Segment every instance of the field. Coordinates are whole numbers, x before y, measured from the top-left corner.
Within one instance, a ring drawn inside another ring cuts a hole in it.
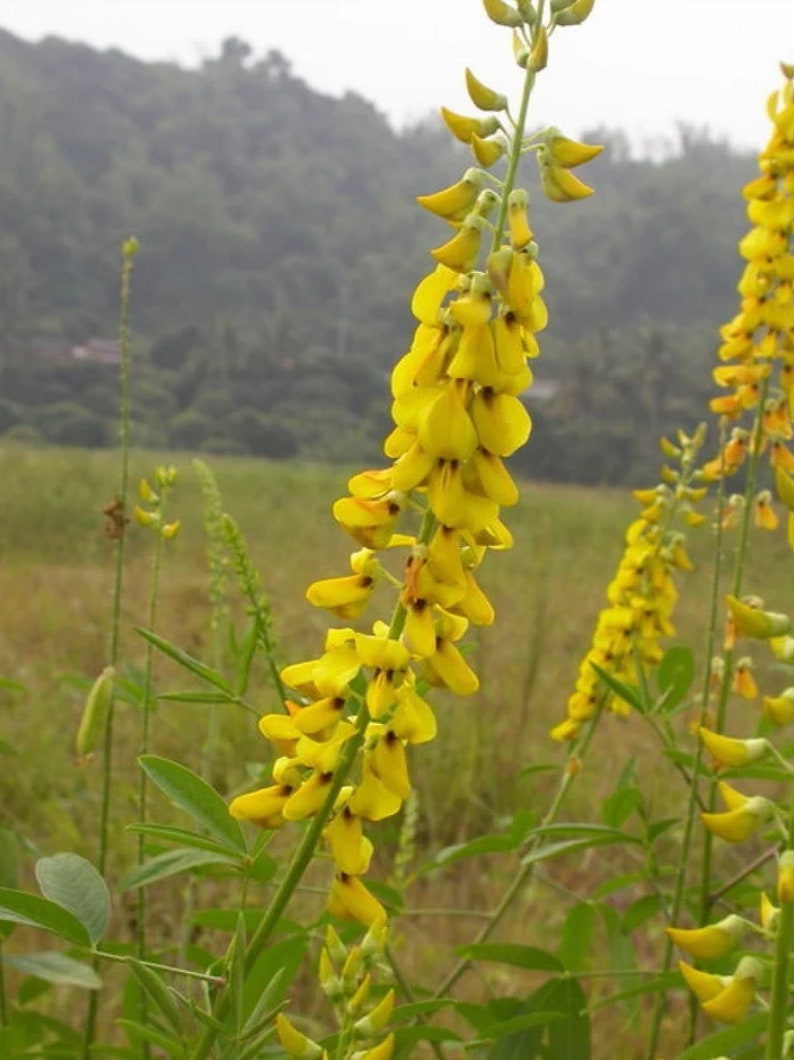
[[[3,447],[0,454],[4,501],[0,532],[0,661],[3,757],[0,775],[0,823],[18,836],[24,868],[34,856],[68,849],[93,859],[99,782],[97,762],[75,763],[74,738],[87,686],[106,663],[114,553],[99,510],[115,495],[117,472],[113,453]],[[516,540],[513,551],[490,555],[482,581],[497,610],[497,623],[470,640],[483,687],[472,699],[439,704],[440,738],[415,752],[411,772],[419,794],[418,864],[425,854],[497,827],[502,816],[523,806],[540,814],[548,798],[543,774],[521,772],[531,765],[561,761],[561,750],[547,739],[548,728],[562,717],[579,659],[585,648],[637,502],[621,493],[525,483],[521,503],[506,516]],[[330,517],[330,504],[344,491],[345,469],[216,457],[211,462],[228,512],[239,522],[272,604],[279,654],[284,663],[316,654],[327,624],[303,599],[304,586],[314,578],[345,573],[347,542]],[[247,789],[266,764],[267,746],[256,731],[255,718],[243,711],[224,711],[213,737],[207,707],[161,700],[154,719],[152,749],[196,768],[226,797]],[[210,657],[208,583],[200,494],[188,456],[172,459],[180,473],[168,516],[182,519],[182,532],[166,551],[157,631],[196,657]],[[411,965],[433,969],[443,946],[470,938],[471,921],[498,895],[506,870],[493,860],[483,859],[420,880],[409,894],[416,931],[401,926]],[[602,728],[569,804],[568,815],[590,817],[593,805],[611,791],[629,756],[653,764],[653,735],[635,719],[610,718]],[[587,895],[599,883],[599,862],[589,859],[541,874],[513,918],[510,937],[540,942],[572,893]],[[129,530],[123,616],[123,657],[130,668],[142,665],[143,642],[133,627],[145,625],[153,538],[133,522]],[[122,827],[132,819],[137,731],[134,710],[122,703],[114,775],[113,873],[118,875],[133,862],[134,844]],[[696,564],[709,551],[710,529],[693,531],[694,574],[677,622],[683,638],[698,645],[711,573]],[[768,586],[770,607],[783,545],[776,540],[769,548],[754,548],[753,588]],[[184,895],[167,885],[154,900],[166,939]],[[156,660],[156,692],[185,688],[186,682],[167,660]],[[262,668],[250,696],[262,713],[279,708]],[[135,453],[132,482],[166,460],[161,454]],[[642,779],[650,802],[673,798],[651,769]],[[430,905],[457,908],[458,916],[419,916]],[[650,953],[660,930],[647,933]],[[243,608],[231,601],[239,628]]]

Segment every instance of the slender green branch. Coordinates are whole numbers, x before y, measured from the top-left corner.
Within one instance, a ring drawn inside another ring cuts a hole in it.
[[[790,996],[789,969],[794,941],[794,903],[788,895],[781,898],[772,980],[765,1060],[779,1060],[783,1055],[783,1046],[790,1010]],[[794,787],[792,787],[788,821],[788,849],[794,848]]]
[[[122,257],[119,328],[120,364],[119,384],[120,404],[120,477],[112,525],[115,529],[116,557],[111,610],[111,624],[109,654],[109,665],[116,668],[119,657],[123,579],[127,519],[126,509],[129,475],[131,417],[130,412],[130,332],[129,323],[132,268],[138,247],[136,239],[127,239],[122,246]],[[102,782],[97,863],[98,871],[104,876],[108,858],[112,774],[115,692],[111,691],[103,743]],[[90,991],[82,1050],[82,1060],[88,1060],[96,1029],[99,992]]]
[[[534,834],[521,850],[523,856],[530,854],[541,842],[539,831],[554,822],[567,797],[570,788],[580,769],[572,767],[574,761],[583,759],[595,733],[601,714],[600,708],[572,750],[568,763],[564,768],[557,790],[548,810]],[[488,940],[504,917],[515,899],[531,879],[537,863],[530,862],[523,865],[510,884],[487,922],[481,929],[474,940],[474,945],[478,945]],[[473,961],[469,959],[462,959],[456,965],[433,994],[433,998],[439,998],[447,994],[452,987],[468,969]]]

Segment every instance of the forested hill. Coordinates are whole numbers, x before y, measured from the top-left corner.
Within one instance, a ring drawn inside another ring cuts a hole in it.
[[[98,446],[112,440],[116,382],[112,346],[90,340],[114,337],[118,310],[119,245],[132,234],[142,243],[134,271],[135,440],[143,445],[351,459],[375,458],[385,423],[385,380],[389,365],[404,349],[413,326],[406,306],[414,284],[431,263],[426,250],[446,238],[445,228],[414,204],[414,196],[452,183],[471,162],[435,121],[396,134],[371,104],[352,93],[339,100],[316,93],[292,73],[287,59],[275,50],[259,57],[233,37],[198,70],[148,63],[51,38],[34,46],[0,30],[0,434]],[[552,396],[533,404],[537,438],[526,469],[541,475],[591,481],[631,478],[655,464],[653,432],[699,417],[717,325],[733,313],[739,264],[734,246],[745,227],[740,187],[755,172],[753,159],[686,128],[663,161],[633,161],[619,132],[569,129],[567,133],[606,140],[609,150],[587,170],[598,194],[581,203],[553,207],[534,194],[533,213],[552,319],[537,377],[558,383]]]

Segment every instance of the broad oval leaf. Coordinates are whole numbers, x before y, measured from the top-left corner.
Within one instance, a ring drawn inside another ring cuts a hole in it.
[[[42,951],[25,955],[19,954],[2,954],[2,962],[26,975],[58,985],[74,986],[95,991],[102,987],[102,981],[94,969],[87,965],[56,951]]]
[[[84,858],[72,853],[60,853],[53,856],[39,859],[35,867],[35,875],[40,888],[45,897],[72,913],[86,929],[91,943],[95,945],[102,937],[108,925],[110,914],[110,896],[104,880],[95,867]]]
[[[172,804],[185,811],[230,850],[242,854],[246,852],[246,843],[240,824],[230,816],[227,804],[217,792],[199,776],[186,767],[167,759],[146,754],[139,759],[141,766],[156,786],[168,797]]]
[[[10,888],[0,888],[0,921],[6,921],[40,928],[78,946],[85,946],[89,944],[89,937],[85,927],[72,913],[58,904],[45,898]]]

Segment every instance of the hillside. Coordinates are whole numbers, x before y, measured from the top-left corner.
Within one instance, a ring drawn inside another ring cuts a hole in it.
[[[108,445],[114,438],[116,370],[111,346],[101,358],[85,343],[116,334],[120,241],[134,234],[142,245],[134,276],[135,436],[138,444],[282,456],[375,460],[385,424],[384,384],[389,364],[402,352],[413,328],[406,304],[416,280],[428,268],[427,249],[443,239],[442,227],[414,204],[414,196],[453,182],[470,161],[434,122],[397,134],[370,103],[350,93],[339,101],[316,93],[292,73],[287,58],[274,51],[255,57],[241,40],[228,39],[219,56],[197,70],[137,61],[117,51],[102,52],[52,38],[30,45],[0,30],[0,432],[66,444]],[[537,443],[524,470],[548,478],[610,482],[651,472],[657,430],[699,417],[716,326],[731,314],[738,271],[735,244],[745,227],[739,187],[753,174],[753,160],[684,127],[676,151],[661,162],[632,160],[619,131],[585,131],[610,148],[587,172],[598,195],[564,208],[536,199],[532,220],[540,243],[552,321],[537,374],[554,384],[552,397],[535,405]],[[70,354],[75,346],[90,350],[80,361]]]

